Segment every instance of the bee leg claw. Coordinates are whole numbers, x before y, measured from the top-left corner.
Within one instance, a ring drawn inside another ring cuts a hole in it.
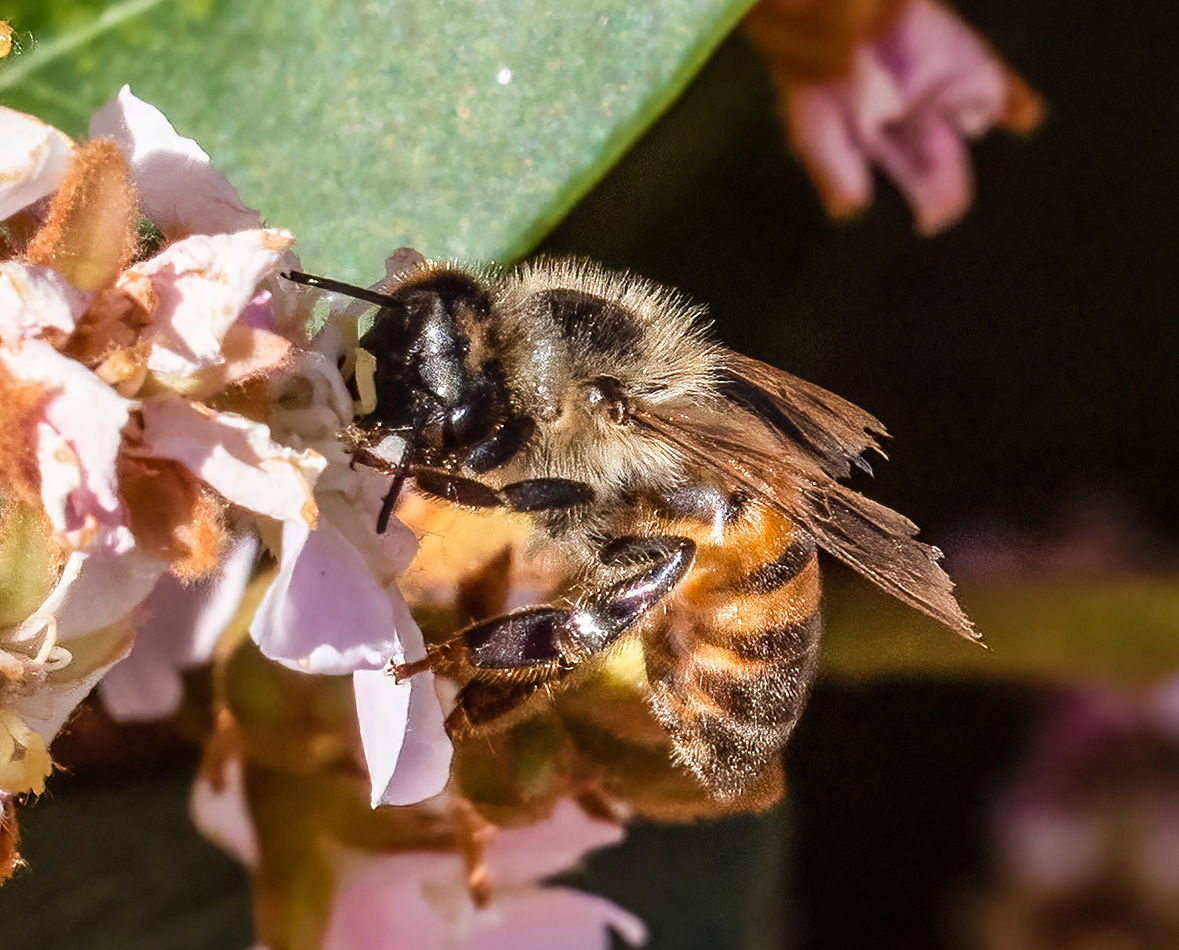
[[[385,670],[386,674],[391,676],[396,683],[400,683],[420,673],[433,669],[433,660],[429,657],[420,660],[404,663],[391,663]]]

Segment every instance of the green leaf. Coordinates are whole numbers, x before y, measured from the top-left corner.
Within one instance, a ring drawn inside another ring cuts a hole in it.
[[[511,259],[530,249],[604,173],[675,97],[748,6],[751,0],[603,0],[555,5],[547,0],[381,0],[363,4],[329,2],[236,4],[223,0],[123,0],[96,11],[96,4],[10,3],[9,19],[26,47],[0,64],[0,99],[82,136],[90,114],[129,82],[135,94],[159,107],[182,133],[195,138],[268,223],[295,231],[305,267],[359,281],[381,273],[383,257],[400,244],[412,245],[433,257]]]
[[[245,948],[251,936],[249,882],[244,870],[199,836],[188,820],[187,805],[192,768],[143,770],[95,782],[61,774],[54,777],[50,794],[20,808],[21,852],[28,865],[0,890],[0,944],[7,950],[42,950],[53,946],[79,950],[127,950]]]
[[[1179,664],[1179,588],[1174,577],[1102,577],[1091,581],[1059,579],[1007,579],[960,585],[961,600],[983,635],[987,650],[966,641],[863,584],[834,586],[828,597],[828,631],[824,651],[824,671],[854,678],[885,675],[986,676],[1063,682],[1080,680],[1145,687],[1173,675]]]

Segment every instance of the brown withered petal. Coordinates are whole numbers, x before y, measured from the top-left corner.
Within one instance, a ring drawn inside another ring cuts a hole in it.
[[[195,580],[208,575],[217,568],[225,537],[222,521],[222,505],[183,465],[165,459],[141,459],[122,456],[119,462],[119,478],[120,490],[128,509],[132,531],[141,550],[155,554],[168,561],[172,574],[183,580]]]
[[[748,14],[744,24],[748,36],[765,57],[773,73],[785,75],[796,81],[819,81],[847,74],[851,70],[853,52],[857,46],[885,29],[898,14],[906,0],[762,0]]]
[[[100,290],[82,317],[70,338],[60,349],[65,354],[91,368],[95,368],[106,360],[112,353],[129,350],[137,346],[142,330],[150,324],[156,301],[135,291],[139,289],[133,286],[130,293],[121,280],[119,285]],[[148,346],[142,348],[143,369],[146,374],[146,360],[150,350]]]
[[[46,221],[30,243],[26,253],[29,262],[54,268],[80,290],[95,290],[112,285],[131,260],[137,245],[137,202],[126,159],[114,143],[108,140],[97,140],[86,143],[76,150],[64,182],[53,198]]]
[[[41,385],[17,379],[0,363],[0,484],[18,500],[29,503],[34,507],[40,507],[41,477],[35,450],[37,442],[35,429],[39,413],[39,407],[46,397]]]
[[[18,867],[23,864],[18,851],[19,839],[19,831],[13,799],[7,794],[0,791],[0,885],[10,879]]]
[[[1024,134],[1030,133],[1040,126],[1044,119],[1045,109],[1044,101],[1019,74],[1012,69],[1005,67],[1008,97],[1006,108],[1000,119],[1000,124],[1005,128],[1015,133]]]

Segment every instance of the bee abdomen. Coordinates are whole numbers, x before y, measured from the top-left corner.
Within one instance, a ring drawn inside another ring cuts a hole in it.
[[[768,594],[778,590],[801,574],[804,569],[816,559],[816,546],[814,540],[808,535],[799,530],[782,552],[777,557],[761,566],[748,575],[743,586],[750,592]]]
[[[698,652],[687,668],[685,678],[696,694],[695,698],[701,706],[712,705],[737,722],[769,727],[779,727],[790,721],[791,706],[801,707],[800,696],[805,696],[809,684],[807,680],[820,626],[818,618],[814,618],[812,639],[798,641],[792,655],[772,661],[748,661],[734,655],[728,663],[717,663],[715,647],[706,658]]]
[[[785,743],[799,718],[817,670],[821,629],[819,572],[815,542],[806,533],[762,508],[748,513],[727,535],[725,544],[704,545],[663,626],[646,637],[648,671],[654,711],[670,732],[676,756],[719,798],[733,798],[749,788]]]

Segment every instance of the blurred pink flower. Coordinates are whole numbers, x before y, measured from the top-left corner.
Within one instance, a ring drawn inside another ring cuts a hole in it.
[[[219,574],[187,585],[164,572],[142,605],[135,643],[129,655],[108,672],[98,686],[105,708],[114,718],[124,721],[142,721],[164,718],[175,712],[183,695],[182,671],[207,663],[221,634],[233,618],[254,569],[259,545],[254,534],[241,534],[223,560]]]
[[[791,141],[815,181],[827,211],[838,218],[854,214],[872,201],[872,165],[877,165],[897,185],[912,208],[921,234],[931,235],[953,224],[967,211],[973,195],[973,179],[967,139],[978,138],[998,123],[1024,131],[1038,123],[1040,106],[1034,94],[964,21],[936,0],[907,0],[897,16],[878,36],[854,49],[850,74],[820,81],[785,80],[785,108]]]
[[[190,796],[189,811],[195,825],[203,835],[248,869],[255,870],[260,862],[261,849],[249,810],[246,796],[244,768],[241,758],[231,757],[223,761],[213,777],[206,768],[199,772]]]
[[[609,948],[611,929],[633,947],[646,941],[646,929],[639,919],[603,898],[564,887],[542,885],[543,879],[573,868],[588,852],[619,843],[624,835],[622,827],[590,818],[571,800],[560,801],[547,819],[527,827],[498,829],[484,856],[490,883],[490,899],[484,907],[474,903],[467,885],[467,870],[460,854],[410,851],[380,857],[356,851],[343,855],[324,950],[354,950],[360,948],[435,950],[584,950]]]
[[[1075,691],[1052,709],[1013,784],[1004,792],[996,812],[996,835],[1002,869],[1022,886],[1041,896],[1083,892],[1109,881],[1119,882],[1130,896],[1139,888],[1144,897],[1164,895],[1163,906],[1179,907],[1179,790],[1173,781],[1179,762],[1179,711],[1175,706],[1179,680],[1166,684],[1151,697],[1137,697],[1099,690]]]

